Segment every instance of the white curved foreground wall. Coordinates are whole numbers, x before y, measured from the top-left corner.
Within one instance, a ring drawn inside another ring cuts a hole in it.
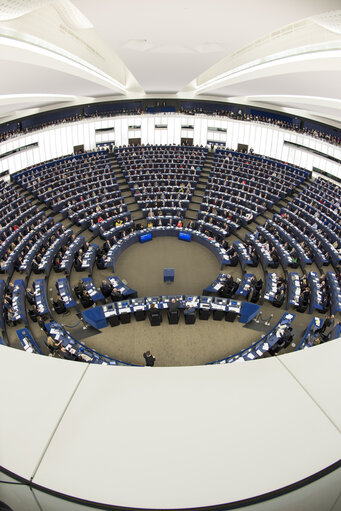
[[[341,379],[340,375],[341,343],[337,340],[304,351],[246,363],[194,367],[156,368],[111,367],[84,364],[35,355],[0,346],[1,417],[0,426],[0,460],[4,468],[36,484],[70,496],[101,503],[142,508],[179,508],[209,506],[238,501],[265,494],[295,483],[316,473],[338,461],[341,456]],[[265,502],[246,509],[263,510],[281,509],[319,511],[340,509],[341,470],[281,498],[273,502]],[[13,506],[14,511],[37,509],[35,500],[22,507],[31,492],[27,487],[2,484],[0,488],[0,499]],[[57,499],[34,490],[41,510],[80,509],[77,504],[61,504]]]
[[[285,141],[302,145],[341,160],[341,148],[308,136],[301,135],[269,125],[239,121],[203,115],[189,116],[178,114],[166,114],[161,116],[151,115],[116,117],[105,119],[90,119],[49,128],[14,138],[0,144],[0,172],[8,170],[12,173],[34,164],[71,153],[76,145],[84,145],[85,150],[95,149],[97,144],[114,141],[117,146],[128,144],[130,138],[141,138],[141,144],[181,144],[181,137],[192,138],[194,145],[207,145],[208,140],[219,142],[232,149],[236,149],[239,143],[252,147],[255,153],[278,159],[311,170],[315,167],[341,178],[341,165],[335,162],[302,149],[297,149],[292,146],[285,145]],[[7,157],[1,157],[5,153],[33,143],[38,143],[37,147],[28,149]],[[98,133],[97,129],[114,128],[109,131]],[[212,131],[212,127],[227,131]],[[183,128],[190,125],[193,129]]]

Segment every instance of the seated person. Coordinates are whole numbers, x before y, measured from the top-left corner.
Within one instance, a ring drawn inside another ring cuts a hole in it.
[[[82,280],[79,280],[76,286],[74,286],[74,291],[76,296],[80,299],[81,296],[84,290],[84,286]]]
[[[96,259],[96,265],[99,270],[100,268],[100,270],[105,268],[105,261],[102,255],[100,254],[99,254]]]
[[[269,349],[269,354],[274,355],[284,348],[287,348],[293,339],[293,337],[291,333],[291,327],[289,327],[284,333],[278,341]]]
[[[39,262],[37,256],[35,257],[37,258],[34,258],[31,265],[32,271],[36,274],[38,274],[42,272],[39,269]]]
[[[237,254],[236,251],[233,250],[232,254],[230,256],[230,262],[231,266],[237,266],[239,259]]]
[[[74,263],[74,267],[76,271],[82,271],[82,260],[80,256],[81,255],[77,255],[75,258]]]
[[[26,290],[26,296],[27,300],[30,305],[34,305],[35,303],[35,299],[34,294],[31,289],[31,288],[28,287]]]
[[[66,308],[64,302],[61,298],[62,297],[58,297],[56,301],[53,301],[53,305],[55,310],[57,313],[58,314],[62,314],[66,312]]]
[[[238,283],[235,282],[233,278],[230,274],[226,274],[226,278],[222,288],[220,290],[218,294],[223,297],[228,298],[232,297],[233,295],[237,290],[239,286]]]
[[[184,310],[184,315],[196,315],[196,308],[192,306],[189,305],[188,304]]]
[[[159,324],[162,320],[161,312],[156,308],[154,303],[152,303],[148,312],[148,315],[151,325],[155,325]]]
[[[39,312],[35,304],[31,307],[33,308],[28,310],[28,313],[30,317],[33,322],[37,322],[37,319],[39,315]]]
[[[56,352],[58,351],[58,350],[62,345],[62,341],[57,342],[53,337],[49,335],[45,341],[45,343],[52,355]]]
[[[57,255],[54,259],[52,266],[54,271],[56,272],[60,272],[61,271],[60,269],[61,259],[59,255]]]
[[[113,302],[120,301],[124,298],[122,293],[115,287],[114,287],[111,293],[111,297]]]
[[[17,324],[14,313],[11,306],[9,308],[4,310],[4,318],[8,326],[14,326]]]
[[[113,289],[113,286],[106,280],[104,280],[101,282],[100,289],[104,297],[106,298],[110,296]]]
[[[171,312],[178,312],[179,306],[179,301],[174,298],[172,298],[169,304],[168,310]]]
[[[283,304],[285,296],[285,291],[282,289],[278,290],[277,291],[273,300],[273,305],[277,307],[281,307]]]
[[[85,290],[84,290],[80,298],[80,301],[82,305],[84,308],[88,308],[92,306],[94,303],[88,292]]]

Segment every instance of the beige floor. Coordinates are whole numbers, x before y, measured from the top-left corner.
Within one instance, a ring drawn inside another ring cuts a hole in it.
[[[115,274],[125,279],[132,288],[138,290],[139,296],[148,296],[168,294],[201,294],[203,289],[215,279],[220,270],[219,263],[213,253],[199,243],[181,241],[174,237],[160,237],[144,244],[136,243],[128,248],[119,258],[115,267]],[[163,268],[175,268],[175,278],[173,283],[163,283]]]

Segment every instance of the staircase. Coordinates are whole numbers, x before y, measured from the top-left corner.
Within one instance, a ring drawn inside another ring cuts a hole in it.
[[[202,170],[196,187],[193,194],[187,210],[185,216],[186,219],[191,220],[196,220],[198,216],[198,212],[200,208],[206,187],[210,172],[213,163],[214,157],[214,151],[209,151]]]
[[[131,214],[131,218],[135,221],[143,219],[143,214],[138,205],[128,185],[123,173],[121,169],[114,153],[109,154],[109,161],[120,190],[122,194],[124,201],[127,206],[128,210]]]

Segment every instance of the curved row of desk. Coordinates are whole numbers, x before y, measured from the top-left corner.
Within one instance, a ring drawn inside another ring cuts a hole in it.
[[[137,242],[142,242],[151,241],[153,237],[170,236],[177,237],[181,240],[188,242],[193,241],[200,243],[210,250],[217,258],[221,267],[230,264],[230,259],[224,248],[217,242],[203,233],[190,229],[167,226],[144,229],[130,234],[116,243],[108,252],[105,261],[105,267],[114,269],[117,259],[128,247]]]

